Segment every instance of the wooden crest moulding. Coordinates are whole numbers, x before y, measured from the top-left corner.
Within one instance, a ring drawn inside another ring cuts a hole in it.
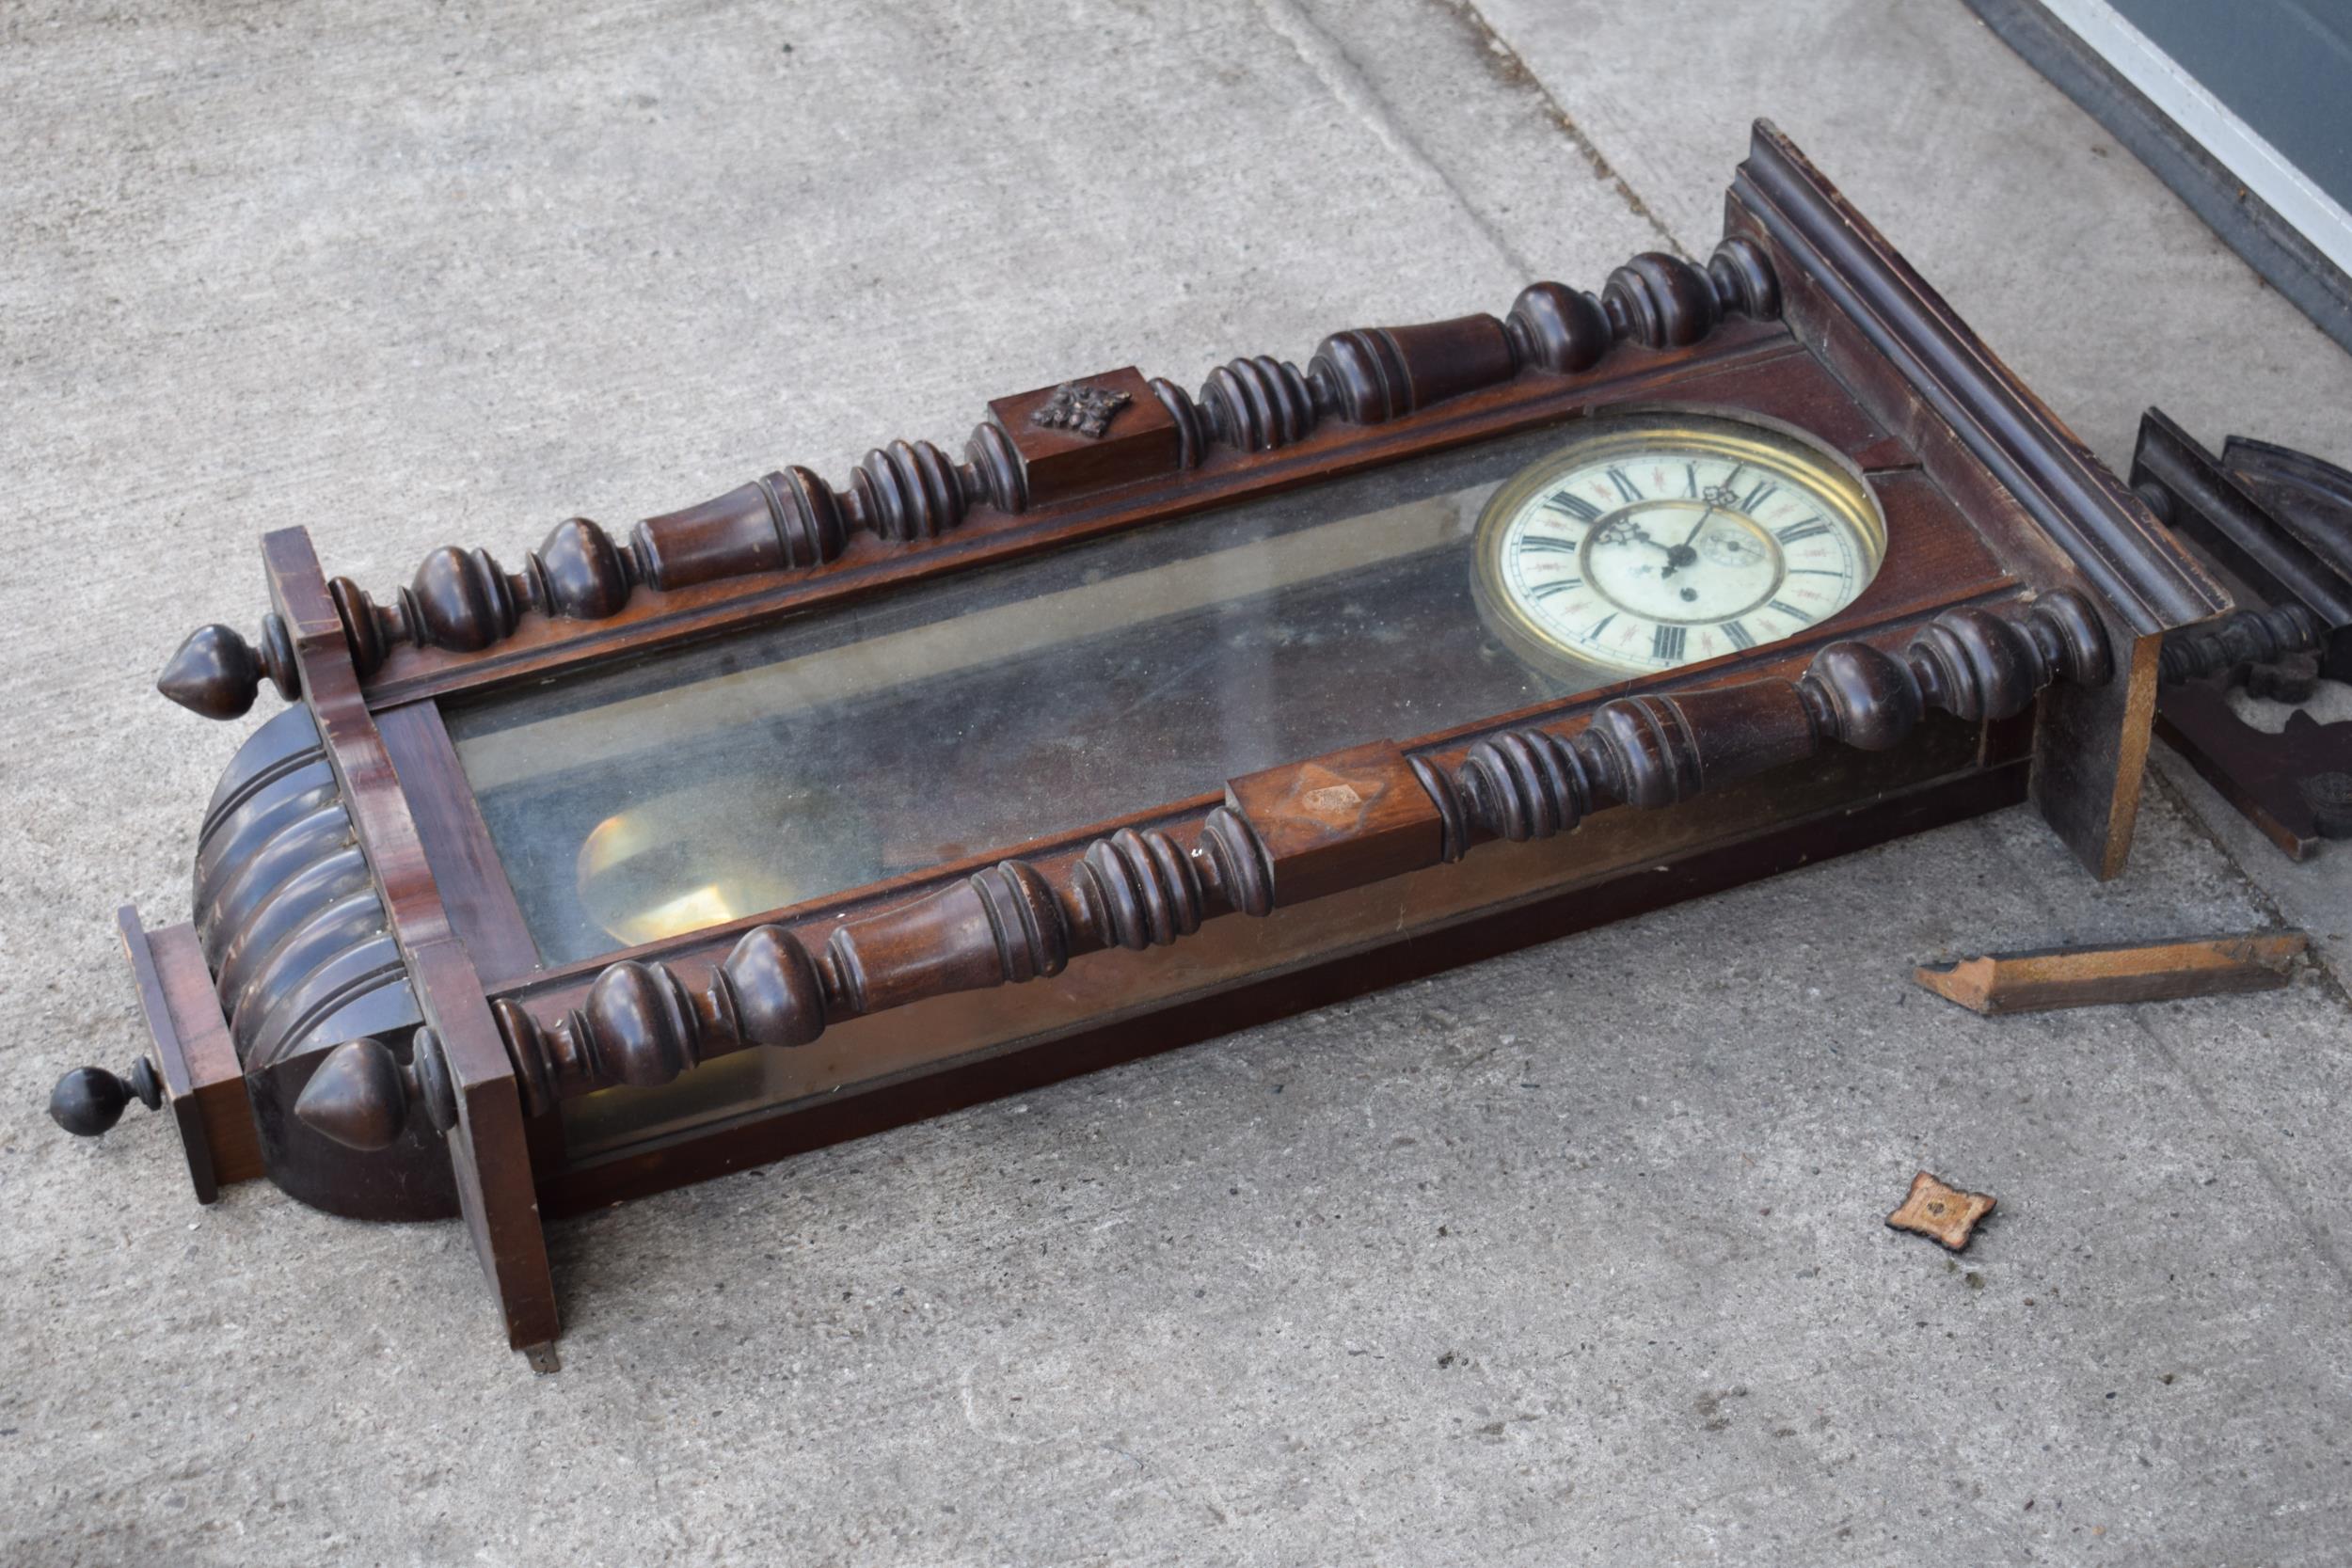
[[[2029,798],[2094,876],[2117,871],[2130,842],[2164,638],[2228,610],[2227,597],[1782,135],[1760,122],[1708,259],[1639,255],[1592,291],[1538,281],[1500,314],[1328,335],[1300,365],[1263,354],[1230,360],[1194,389],[1124,367],[994,401],[959,450],[901,438],[870,450],[841,483],[796,465],[621,532],[572,517],[510,568],[481,548],[441,547],[389,594],[325,574],[299,529],[263,540],[270,608],[254,622],[196,630],[158,683],[183,708],[234,719],[271,688],[285,705],[246,741],[201,819],[188,921],[122,929],[151,1040],[128,1075],[77,1069],[51,1108],[71,1132],[103,1132],[134,1099],[173,1111],[199,1199],[258,1175],[336,1213],[464,1219],[513,1343],[543,1360],[559,1329],[542,1219],[713,1176],[1223,1032]]]

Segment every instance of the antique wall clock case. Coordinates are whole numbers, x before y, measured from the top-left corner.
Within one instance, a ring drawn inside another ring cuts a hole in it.
[[[389,596],[325,575],[300,529],[263,541],[271,607],[253,631],[200,627],[167,665],[163,691],[215,719],[244,715],[265,686],[285,701],[239,752],[198,830],[190,922],[119,922],[152,1045],[125,1076],[82,1068],[61,1081],[52,1110],[74,1132],[103,1132],[133,1098],[171,1110],[199,1199],[255,1176],[338,1214],[464,1218],[515,1346],[543,1353],[559,1330],[541,1223],[1120,1061],[2030,798],[2092,876],[2120,870],[2132,833],[2163,638],[2229,609],[2225,594],[1776,131],[1759,123],[1708,260],[1636,256],[1594,293],[1537,282],[1502,314],[1333,334],[1306,361],[1235,358],[1195,391],[1122,368],[994,401],[960,452],[901,439],[868,452],[843,484],[793,466],[626,534],[572,518],[511,570],[479,549],[441,548]]]

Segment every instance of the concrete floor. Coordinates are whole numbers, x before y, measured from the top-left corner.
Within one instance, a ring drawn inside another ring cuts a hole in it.
[[[100,1145],[65,1139],[40,1109],[62,1068],[131,1056],[137,1029],[108,920],[119,899],[177,918],[200,806],[243,731],[178,714],[147,683],[188,626],[260,613],[259,532],[305,522],[331,568],[386,587],[448,539],[515,553],[568,511],[626,520],[794,460],[834,473],[881,438],[961,433],[989,395],[1127,360],[1188,381],[1237,351],[1300,354],[1331,327],[1501,309],[1531,275],[1593,286],[1635,249],[1706,251],[1752,115],[1775,117],[2112,463],[2152,401],[2209,440],[2239,429],[2346,458],[2352,365],[1953,0],[1731,6],[1265,0],[1168,7],[511,5],[476,16],[362,4],[100,11],[25,2],[1,12],[0,473],[0,1562],[278,1563],[2343,1562],[2352,1487],[2352,1288],[2340,1193],[2352,1085],[2344,993],[2323,969],[2269,996],[1983,1022],[1910,989],[1912,963],[1986,948],[2305,921],[2339,966],[2352,938],[2352,855],[2290,869],[2187,782],[2153,790],[2130,874],[2094,886],[2032,816],[2017,812],[1055,1090],[556,1227],[565,1371],[534,1379],[501,1346],[459,1229],[338,1223],[256,1186],[199,1210],[167,1132],[138,1117]],[[1963,1261],[1879,1226],[1918,1165],[2000,1195],[2000,1212]]]

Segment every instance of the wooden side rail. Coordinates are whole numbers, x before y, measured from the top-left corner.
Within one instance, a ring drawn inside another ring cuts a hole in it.
[[[806,1046],[835,1022],[944,995],[1052,976],[1087,953],[1169,945],[1223,914],[1254,915],[1457,859],[1484,841],[1549,838],[1611,803],[1662,809],[1717,785],[1815,756],[1833,743],[1875,751],[1899,746],[1931,708],[1976,721],[2016,716],[2055,682],[2099,687],[2114,673],[2106,640],[2088,601],[2063,591],[2005,613],[1973,607],[1948,610],[1919,629],[1899,657],[1857,641],[1825,646],[1801,676],[1605,703],[1574,733],[1534,726],[1477,742],[1452,769],[1382,741],[1236,779],[1188,843],[1158,830],[1126,830],[1096,841],[1053,874],[1009,859],[914,901],[835,927],[818,950],[784,925],[755,927],[698,988],[669,966],[621,960],[601,972],[580,1007],[548,1024],[510,999],[492,1004],[529,1115],[611,1085],[660,1085],[709,1058],[755,1047]],[[402,1133],[414,1102],[440,1128],[455,1117],[439,1040],[421,1029],[405,1065],[379,1040],[357,1039],[333,1052],[299,1100],[295,1113],[318,1131],[358,1148],[385,1148]]]
[[[1326,420],[1377,426],[1529,373],[1562,377],[1589,371],[1621,341],[1655,352],[1697,344],[1732,315],[1768,322],[1779,314],[1779,286],[1759,245],[1734,236],[1703,267],[1668,253],[1643,253],[1613,272],[1597,295],[1546,281],[1523,289],[1503,318],[1483,313],[1413,326],[1350,329],[1324,338],[1304,369],[1271,356],[1240,356],[1212,372],[1197,394],[1128,367],[993,401],[957,459],[931,442],[897,440],[870,451],[839,488],[803,466],[785,467],[712,499],[637,523],[625,545],[586,517],[561,521],[512,573],[485,550],[444,546],[429,553],[408,584],[380,603],[348,578],[329,585],[352,664],[365,682],[401,647],[477,655],[512,637],[527,616],[587,624],[619,616],[639,588],[664,593],[725,579],[819,568],[842,556],[861,532],[895,547],[939,540],[981,508],[1008,517],[1123,483],[1179,479],[1220,448],[1248,458],[1302,440]],[[218,623],[189,633],[156,683],[167,697],[205,717],[231,719],[248,711],[265,677],[287,701],[301,696],[301,680],[282,618],[269,614],[255,640]]]

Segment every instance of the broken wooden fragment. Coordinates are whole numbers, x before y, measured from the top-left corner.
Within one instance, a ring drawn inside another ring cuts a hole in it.
[[[1990,1195],[1962,1191],[1949,1186],[1924,1169],[1915,1175],[1905,1201],[1886,1218],[1887,1227],[1926,1236],[1952,1251],[1961,1251],[1969,1243],[1976,1224],[1995,1207],[1995,1198]]]
[[[2297,929],[2143,942],[2040,949],[1977,957],[1947,965],[1923,965],[1915,970],[1915,981],[1934,993],[1987,1016],[2118,1003],[2144,1002],[2276,989],[2288,984],[2292,964],[2307,950],[2307,936]]]

